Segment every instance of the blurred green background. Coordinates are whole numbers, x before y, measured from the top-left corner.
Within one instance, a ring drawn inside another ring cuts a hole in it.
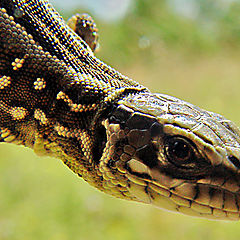
[[[203,108],[220,113],[240,125],[239,101],[240,75],[240,1],[215,0],[163,0],[159,1],[155,0],[95,0],[88,1],[72,0],[74,4],[74,11],[69,1],[64,2],[53,2],[66,20],[73,12],[87,12],[94,16],[98,25],[100,34],[100,50],[96,55],[123,73],[147,86],[150,90],[175,96],[195,104]],[[195,218],[167,212],[149,206],[116,199],[97,191],[75,175],[57,159],[36,157],[31,150],[11,145],[0,144],[0,240],[26,240],[30,239],[73,240],[107,240],[114,239],[118,240],[193,239],[215,240],[224,239],[240,239],[240,222],[221,222]],[[125,4],[120,13],[108,14],[117,9],[119,4]]]

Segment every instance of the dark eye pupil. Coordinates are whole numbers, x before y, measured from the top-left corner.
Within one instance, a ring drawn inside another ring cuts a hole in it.
[[[174,142],[169,146],[169,151],[174,157],[179,159],[180,160],[184,160],[188,158],[190,153],[190,149],[188,145],[184,142],[180,140],[179,142],[179,140]]]
[[[176,164],[185,164],[191,161],[192,153],[193,155],[192,149],[189,142],[187,140],[177,137],[178,138],[174,137],[168,140],[166,148],[166,152],[168,159]]]

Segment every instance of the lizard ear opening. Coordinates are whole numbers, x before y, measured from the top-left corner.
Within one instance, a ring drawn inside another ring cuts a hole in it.
[[[94,136],[95,142],[94,140],[93,153],[93,159],[96,164],[98,164],[102,156],[104,149],[106,145],[107,139],[106,128],[102,125],[100,125],[96,130]]]

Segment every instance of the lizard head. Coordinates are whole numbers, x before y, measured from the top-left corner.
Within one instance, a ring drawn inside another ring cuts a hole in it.
[[[216,114],[203,110],[183,101],[166,95],[145,93],[129,96],[118,102],[117,106],[103,123],[107,133],[107,139],[100,163],[100,169],[108,185],[122,187],[121,193],[123,197],[152,204],[161,208],[194,216],[216,219],[238,220],[240,216],[240,173],[240,133],[237,127],[231,122]]]

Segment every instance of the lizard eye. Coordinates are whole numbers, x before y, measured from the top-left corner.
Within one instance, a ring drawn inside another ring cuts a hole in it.
[[[187,167],[188,164],[191,164],[194,159],[194,152],[192,144],[186,139],[178,136],[174,136],[174,137],[167,138],[165,142],[165,154],[170,162],[177,166],[182,167]]]

